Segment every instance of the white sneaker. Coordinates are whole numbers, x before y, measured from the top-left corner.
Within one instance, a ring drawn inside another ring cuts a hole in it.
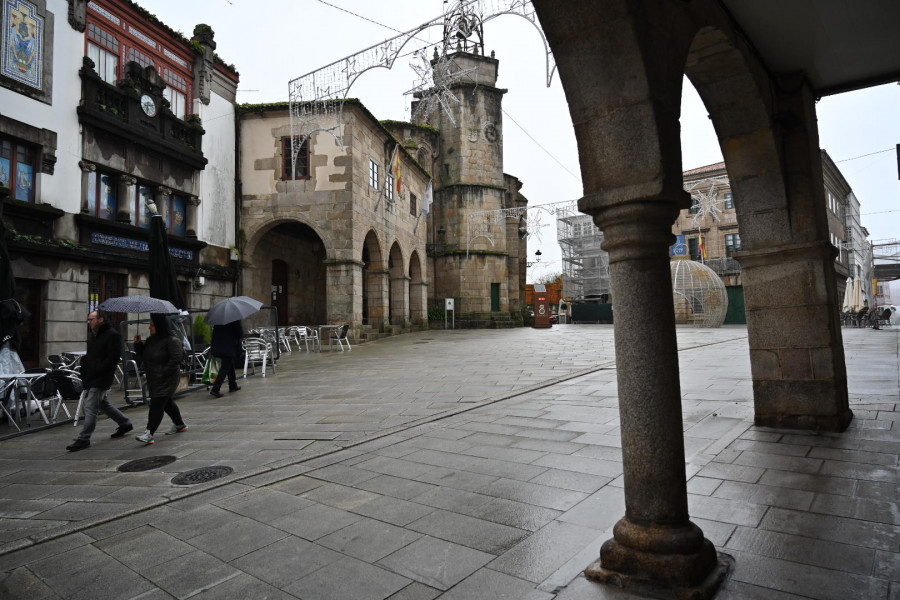
[[[166,435],[174,435],[186,431],[188,428],[188,426],[183,424],[184,425],[174,425],[170,430],[166,432]]]
[[[153,434],[149,430],[145,430],[143,434],[136,436],[136,440],[148,445],[154,443]]]

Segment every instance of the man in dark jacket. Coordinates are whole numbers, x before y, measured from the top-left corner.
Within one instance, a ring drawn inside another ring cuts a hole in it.
[[[83,406],[84,412],[84,425],[81,432],[72,444],[65,448],[71,452],[82,450],[90,446],[90,438],[95,428],[99,412],[101,411],[116,422],[118,427],[111,437],[117,439],[132,430],[133,426],[129,419],[109,402],[108,396],[114,377],[116,368],[121,359],[121,335],[108,324],[108,314],[103,311],[94,311],[89,314],[87,321],[93,335],[87,346],[87,350],[80,364],[80,376],[83,384],[84,396]]]
[[[213,328],[210,353],[213,357],[219,358],[221,362],[217,376],[209,393],[220,399],[223,395],[220,390],[222,385],[227,377],[230,393],[241,389],[236,380],[235,362],[242,352],[241,341],[243,338],[242,322],[238,320],[224,325],[215,325]]]

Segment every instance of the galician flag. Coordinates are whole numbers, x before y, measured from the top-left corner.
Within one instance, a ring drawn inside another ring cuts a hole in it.
[[[428,214],[430,210],[430,207],[433,201],[433,179],[430,179],[427,185],[425,193],[422,204],[422,208],[421,210],[422,214]]]

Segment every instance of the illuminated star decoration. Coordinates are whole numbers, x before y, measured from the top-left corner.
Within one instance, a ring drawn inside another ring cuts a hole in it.
[[[723,211],[721,205],[725,202],[717,198],[717,181],[713,180],[706,191],[692,191],[692,210],[695,211],[692,215],[692,225],[699,226],[700,221],[706,217],[710,217],[719,222]]]
[[[427,57],[424,49],[415,52],[417,60],[411,61],[411,67],[416,73],[418,77],[416,86],[404,94],[419,94],[420,100],[413,117],[420,117],[426,121],[431,114],[440,107],[455,126],[456,122],[451,111],[451,104],[460,104],[459,98],[449,89],[477,68],[461,69],[454,60],[445,54],[438,57],[433,64]]]

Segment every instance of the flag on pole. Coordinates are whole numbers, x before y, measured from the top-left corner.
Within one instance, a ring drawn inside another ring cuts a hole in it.
[[[426,188],[424,197],[422,203],[421,214],[428,214],[433,200],[433,178],[428,183]]]
[[[392,167],[392,172],[394,176],[394,180],[396,188],[397,195],[399,196],[401,193],[401,183],[402,181],[401,164],[399,147],[399,143],[395,149],[394,160]]]
[[[702,231],[699,235],[699,250],[701,259],[705,260],[708,259],[706,247],[702,235]]]

